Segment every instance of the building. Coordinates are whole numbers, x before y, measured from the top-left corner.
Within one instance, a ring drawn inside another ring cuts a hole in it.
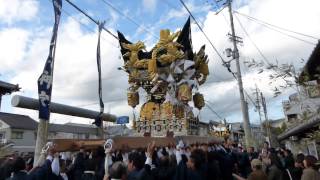
[[[210,134],[210,128],[209,123],[201,121],[199,123],[199,136],[209,136]]]
[[[34,151],[37,133],[38,122],[28,116],[24,115],[15,114],[7,113],[0,112],[0,140],[2,144],[12,143],[12,150],[22,152],[32,152]],[[70,123],[64,124],[50,124],[49,126],[48,139],[98,139],[98,129],[93,125],[80,124]],[[124,131],[126,135],[130,132],[127,127],[123,127],[117,126],[112,126],[105,129],[106,133],[105,132],[106,137],[110,137],[107,132],[111,131],[113,135],[121,135]]]
[[[245,143],[244,138],[244,132],[243,123],[241,122],[237,122],[233,123],[228,123],[230,131],[230,137],[229,135],[230,140],[234,142],[239,144],[243,144]],[[265,138],[262,131],[261,130],[261,126],[256,124],[252,124],[252,122],[250,125],[251,129],[252,137],[256,138],[254,140],[257,142],[261,143],[265,141]]]
[[[289,148],[295,153],[302,152],[306,154],[310,154],[318,157],[319,152],[320,148],[320,132],[319,128],[320,122],[320,83],[319,79],[320,57],[320,41],[315,48],[303,69],[303,70],[299,77],[299,91],[289,96],[289,100],[283,101],[283,110],[285,117],[285,122],[287,127],[286,131],[278,136],[278,140],[283,142]]]
[[[271,146],[275,148],[280,147],[280,144],[277,138],[277,136],[284,132],[286,130],[286,126],[285,119],[283,118],[282,118],[274,120],[270,119],[268,121],[264,121],[263,123],[264,133],[268,138],[268,140]]]

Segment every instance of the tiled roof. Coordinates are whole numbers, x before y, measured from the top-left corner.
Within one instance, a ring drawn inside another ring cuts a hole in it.
[[[36,130],[38,125],[38,122],[28,116],[24,115],[15,114],[0,112],[0,120],[4,121],[7,124],[12,128],[17,129]],[[49,132],[57,132],[76,133],[82,133],[97,134],[97,129],[93,127],[86,127],[74,124],[49,124]]]
[[[18,85],[11,84],[3,81],[0,81],[0,93],[3,94],[10,93],[15,91],[19,91],[19,89],[20,89]]]
[[[4,121],[7,124],[12,128],[21,129],[31,130],[35,130],[37,128],[37,124],[39,124],[33,119],[28,116],[23,115],[15,114],[0,112],[0,120]]]

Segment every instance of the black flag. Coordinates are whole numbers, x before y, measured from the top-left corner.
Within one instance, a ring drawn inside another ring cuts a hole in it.
[[[128,41],[120,31],[118,31],[118,37],[121,50],[121,54],[123,55],[127,53],[128,52],[130,51],[126,49],[125,49],[122,44],[123,43],[128,44],[132,44],[132,42]],[[152,50],[148,52],[145,52],[140,50],[139,52],[138,50],[138,58],[139,60],[144,59],[151,59],[152,54]],[[126,62],[129,61],[129,57],[125,56],[123,56],[123,60]]]
[[[182,30],[177,40],[177,42],[184,46],[183,47],[182,50],[187,53],[187,56],[189,60],[193,60],[193,52],[192,47],[191,30],[190,21],[190,17],[189,17]]]
[[[99,23],[98,39],[97,50],[97,65],[98,71],[99,85],[98,89],[100,105],[100,114],[95,120],[94,124],[99,127],[102,125],[101,115],[103,114],[104,110],[104,104],[102,98],[102,91],[101,74],[101,65],[100,48],[100,40],[102,28],[104,27],[105,22],[101,22],[103,23]]]
[[[55,22],[53,28],[53,32],[52,37],[50,43],[49,54],[45,64],[43,72],[38,79],[38,85],[39,105],[39,118],[45,120],[49,120],[50,118],[50,107],[52,88],[53,77],[54,61],[56,46],[57,34],[61,13],[62,4],[62,0],[53,0],[54,11],[55,15]]]

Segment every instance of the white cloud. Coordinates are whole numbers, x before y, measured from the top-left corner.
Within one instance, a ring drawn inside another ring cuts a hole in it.
[[[21,62],[25,55],[28,41],[28,38],[30,34],[29,32],[23,29],[17,28],[5,28],[0,31],[0,49],[2,49],[0,56],[1,61],[0,70],[3,73],[10,71],[13,71],[16,66]]]
[[[144,10],[148,12],[152,12],[150,13],[154,12],[155,9],[157,4],[157,0],[143,0],[143,2]]]
[[[160,23],[172,22],[172,23],[178,18],[184,18],[189,16],[189,15],[186,9],[181,5],[179,9],[173,8],[161,18]],[[194,15],[198,13],[208,13],[211,7],[207,5],[201,4],[196,4],[197,1],[192,0],[185,2],[185,3],[188,8],[193,14]]]
[[[1,0],[0,3],[0,22],[11,24],[15,22],[22,21],[26,21],[30,20],[35,17],[38,11],[39,2],[35,0]]]
[[[96,51],[97,33],[83,31],[79,24],[70,18],[61,24],[59,31],[54,78],[53,101],[76,105],[98,102],[97,83]],[[305,33],[320,37],[320,22],[313,19],[320,19],[320,13],[319,9],[320,1],[312,0],[302,3],[296,0],[267,0],[263,1],[254,0],[246,2],[238,11],[274,24]],[[197,27],[193,23],[192,28],[194,50],[198,50],[202,44],[206,44],[206,51],[210,59],[209,63],[210,73],[207,83],[199,89],[205,94],[205,98],[214,103],[213,108],[229,120],[233,121],[242,119],[240,113],[239,93],[237,84],[225,67],[221,66],[221,61]],[[106,112],[110,106],[110,112],[119,115],[132,115],[131,108],[125,103],[126,99],[127,77],[126,73],[115,69],[124,62],[118,59],[119,53],[117,41],[104,33],[101,46],[102,60],[104,98],[106,103]],[[49,42],[51,34],[51,27],[40,30],[33,30],[33,35],[27,49],[23,43],[19,49],[20,54],[12,65],[7,65],[1,60],[1,69],[3,64],[12,69],[16,68],[20,70],[10,81],[14,83],[19,83],[25,90],[27,94],[36,97],[36,80],[41,72],[48,53]],[[297,62],[301,58],[307,59],[314,47],[270,30],[239,16],[239,18],[255,43],[270,60],[278,59],[280,63],[289,62],[302,66]],[[226,35],[230,31],[228,15],[224,11],[218,15],[209,10],[203,18],[203,29],[221,54],[224,49],[232,46]],[[288,90],[280,97],[273,99],[268,76],[270,72],[265,72],[259,75],[254,71],[247,72],[242,68],[244,86],[250,95],[256,83],[265,94],[270,105],[270,115],[277,117],[282,115],[281,100],[294,90]],[[242,37],[244,42],[243,46],[239,46],[242,61],[249,58],[261,59],[257,51],[243,32],[235,19],[237,35]],[[172,22],[178,19],[187,17],[186,11],[182,7],[179,11],[171,10],[167,15]],[[188,4],[192,12],[204,12],[205,7],[197,5],[195,1]],[[201,113],[202,120],[217,119],[205,107]],[[251,120],[255,122],[256,114],[251,111]],[[84,107],[98,110],[98,105]],[[29,35],[22,36],[27,43]],[[222,81],[228,80],[228,82],[212,83],[217,80]],[[1,48],[7,50],[11,46],[5,46]],[[5,39],[4,44],[8,43],[9,39]],[[232,61],[232,69],[236,65]],[[157,34],[155,29],[150,29]],[[147,40],[152,38],[146,36]],[[11,42],[19,42],[15,40]]]
[[[307,19],[320,19],[320,12],[316,9],[320,6],[320,2],[315,0],[310,0],[306,3],[301,4],[299,1],[294,1],[284,0],[280,2],[275,0],[262,1],[252,0],[238,10],[239,11],[267,22],[308,34],[320,37],[320,21],[308,21]],[[210,84],[210,81],[228,79],[232,78],[225,68],[221,66],[221,60],[214,51],[197,27],[193,27],[193,45],[196,50],[204,43],[206,44],[206,51],[209,56],[210,61],[209,65],[211,74],[209,78],[209,84],[201,87],[201,91],[206,94],[205,98],[216,104],[216,110],[226,117],[229,117],[231,121],[237,120],[235,114],[240,118],[240,108],[238,87],[235,81],[231,82]],[[295,64],[298,68],[302,66],[299,62],[300,58],[308,59],[309,56],[314,47],[283,35],[265,28],[260,25],[239,16],[239,18],[253,40],[269,60],[274,63],[276,58],[280,64],[288,62]],[[269,71],[261,74],[251,70],[245,74],[242,68],[244,87],[251,96],[256,83],[265,94],[270,104],[270,109],[274,111],[269,113],[278,116],[282,116],[282,110],[273,108],[275,106],[281,106],[281,100],[285,99],[295,90],[291,89],[286,90],[279,98],[273,98],[272,86],[269,85]],[[222,11],[219,15],[215,15],[214,12],[209,12],[205,19],[203,28],[220,53],[227,59],[222,53],[225,48],[233,46],[228,40],[226,34],[230,32],[229,15]],[[262,59],[258,52],[243,32],[235,17],[235,23],[237,35],[243,38],[244,45],[239,47],[242,56],[241,61],[250,58],[254,58],[259,61]],[[212,114],[207,110],[203,110],[207,113],[201,113],[204,120],[212,119]],[[274,83],[278,85],[284,82],[280,80]],[[256,118],[256,114],[249,114],[253,117]],[[235,69],[234,61],[231,66]],[[286,8],[289,3],[291,8]],[[257,119],[251,119],[253,122]],[[215,76],[219,76],[218,80]]]
[[[61,24],[59,28],[55,61],[54,77],[52,97],[52,101],[74,105],[87,104],[87,103],[98,102],[97,81],[98,77],[96,60],[97,32],[89,32],[83,31],[79,24],[73,18],[68,18],[65,22]],[[28,44],[28,48],[23,51],[25,55],[20,57],[20,64],[14,65],[19,71],[15,70],[15,76],[9,81],[19,83],[23,90],[28,96],[37,97],[37,86],[36,81],[43,69],[44,64],[48,55],[49,43],[51,35],[51,27],[46,28],[33,31],[32,41]],[[108,100],[113,99],[119,100],[123,93],[122,100],[125,100],[126,82],[126,78],[123,72],[116,70],[123,62],[118,59],[120,52],[117,46],[118,42],[112,37],[103,32],[101,40],[102,72],[103,81],[104,99]],[[113,81],[115,77],[120,77],[117,81]],[[73,119],[72,117],[67,117],[68,120]]]

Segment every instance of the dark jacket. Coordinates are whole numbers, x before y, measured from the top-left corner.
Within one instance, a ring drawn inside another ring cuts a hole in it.
[[[28,178],[31,180],[62,180],[64,179],[60,176],[58,176],[53,173],[52,174],[51,165],[51,161],[47,159],[42,166],[37,168],[28,175]]]
[[[208,162],[207,175],[207,180],[220,180],[221,178],[221,173],[219,165],[219,162],[216,160],[212,160]]]
[[[152,172],[154,173],[152,173],[156,180],[162,180],[164,179],[169,180],[173,180],[174,178],[175,173],[175,169],[172,167],[158,167],[160,168],[155,168]]]
[[[151,172],[151,167],[149,165],[145,165],[142,169],[138,171],[139,170],[135,170],[129,173],[127,179],[130,180],[154,180],[154,175],[152,171]]]
[[[86,173],[86,172],[82,174],[81,179],[82,180],[98,180],[97,176],[95,174],[91,173]]]
[[[293,179],[294,180],[300,180],[303,172],[303,168],[300,167],[296,167],[292,169],[291,175]]]
[[[188,171],[187,173],[188,168],[187,167],[186,162],[183,158],[179,163],[176,168],[176,172],[175,175],[174,180],[183,180],[187,179],[188,173],[187,175]]]
[[[251,171],[251,166],[248,153],[246,152],[242,152],[244,153],[240,154],[239,161],[239,170],[242,177],[247,178],[248,176]]]
[[[128,175],[127,179],[130,180],[138,180],[140,175],[140,172],[135,170],[133,171],[131,171]]]
[[[188,169],[187,178],[186,180],[201,180],[205,179],[203,175],[200,171],[196,171]]]
[[[21,171],[14,173],[13,177],[9,179],[12,180],[29,180],[30,178],[28,174],[26,173],[28,172]]]
[[[259,154],[256,152],[252,152],[254,153],[248,153],[249,155],[249,159],[250,161],[254,159],[258,159],[259,158]]]
[[[294,167],[294,161],[295,163],[293,156],[290,154],[284,158],[284,162],[286,170],[287,169],[293,169]]]
[[[228,154],[221,154],[219,161],[220,168],[221,172],[221,176],[223,180],[233,180],[232,172],[234,167],[233,164],[233,162],[231,158]]]
[[[282,171],[275,165],[273,165],[269,167],[267,175],[268,176],[268,180],[282,180],[283,174],[282,176]]]

